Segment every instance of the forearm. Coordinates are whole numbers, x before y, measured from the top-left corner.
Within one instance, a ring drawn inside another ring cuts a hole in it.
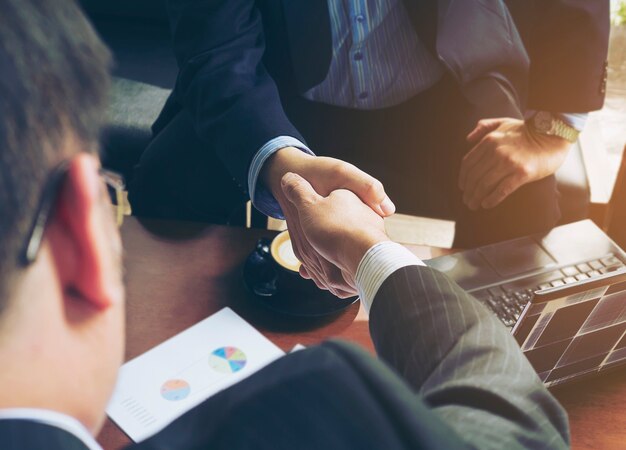
[[[291,136],[301,141],[302,137],[288,119],[282,107],[277,87],[264,66],[262,60],[265,49],[261,17],[253,0],[190,1],[170,0],[168,6],[175,52],[180,70],[174,92],[175,100],[186,109],[192,117],[195,131],[208,147],[214,150],[243,191],[248,191],[248,170],[254,156],[262,146],[278,136]]]
[[[551,439],[556,448],[565,447],[568,437],[567,419],[563,410],[543,386],[510,334],[489,311],[442,274],[430,268],[411,266],[399,270],[386,280],[378,291],[370,312],[370,331],[378,354],[400,373],[423,397],[428,404],[462,436],[475,436],[483,447],[485,442],[491,442],[494,448],[509,448],[523,444],[529,447],[544,446]]]
[[[468,107],[464,109],[462,117],[462,125],[468,132],[472,130],[480,120],[484,119],[504,117],[516,119],[523,119],[523,113],[524,93],[515,88],[509,80],[500,73],[488,74],[482,78],[475,80],[463,87],[463,92],[465,97],[468,101]]]

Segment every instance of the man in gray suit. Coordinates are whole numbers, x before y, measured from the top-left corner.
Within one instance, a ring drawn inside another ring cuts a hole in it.
[[[349,191],[338,190],[322,198],[298,175],[283,176],[281,188],[303,226],[303,232],[318,252],[338,267],[355,283],[370,314],[370,330],[380,361],[349,344],[334,341],[287,355],[238,384],[214,396],[147,441],[130,447],[138,449],[244,449],[347,449],[566,448],[569,440],[566,414],[537,377],[508,332],[493,315],[443,275],[424,266],[409,252],[387,240],[381,218]],[[108,55],[72,1],[0,0],[0,183],[0,361],[0,447],[4,449],[100,449],[93,438],[103,425],[104,411],[124,355],[124,292],[122,280],[120,240],[110,210],[95,149],[106,93]]]

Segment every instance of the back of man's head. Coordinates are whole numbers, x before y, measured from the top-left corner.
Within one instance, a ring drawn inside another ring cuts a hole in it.
[[[52,168],[71,155],[65,143],[69,136],[77,140],[84,151],[94,151],[101,123],[109,80],[109,54],[72,0],[0,0],[0,313],[6,308],[11,287],[20,271],[19,255],[32,222],[43,185]]]
[[[0,360],[4,361],[0,375],[0,386],[12,386],[0,394],[0,408],[38,408],[57,411],[75,417],[94,432],[98,430],[123,356],[123,287],[120,274],[120,242],[99,170],[97,143],[108,90],[110,56],[73,0],[0,0]]]

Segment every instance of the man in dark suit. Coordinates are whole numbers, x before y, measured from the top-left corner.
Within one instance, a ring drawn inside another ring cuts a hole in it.
[[[214,396],[153,437],[131,448],[259,448],[435,448],[566,448],[569,442],[566,414],[542,384],[506,329],[480,304],[441,274],[423,266],[413,255],[387,239],[381,218],[347,189],[321,197],[299,175],[284,175],[281,190],[303,225],[303,234],[318,252],[353,279],[370,314],[370,330],[381,362],[345,343],[331,342],[286,356],[238,384]],[[99,449],[93,438],[103,424],[105,407],[124,353],[124,292],[121,274],[120,242],[100,174],[96,143],[106,94],[108,54],[71,1],[0,0],[0,64],[3,76],[0,82],[0,209],[3,213],[0,223],[0,355],[0,446],[4,449]]]
[[[394,211],[386,193],[404,213],[445,217],[457,220],[456,246],[467,247],[546,230],[560,218],[554,174],[584,123],[584,113],[600,107],[608,38],[608,0],[508,0],[513,18],[503,0],[383,0],[374,2],[310,0],[168,0],[175,54],[181,67],[175,90],[154,126],[155,140],[143,155],[130,188],[130,199],[136,214],[226,222],[233,209],[250,196],[258,209],[270,216],[286,217],[298,255],[307,263],[315,282],[343,297],[354,290],[329,263],[312,251],[280,190],[279,181],[286,170],[301,174],[322,194],[347,187],[383,216]],[[341,161],[349,161],[382,183],[355,169]],[[312,151],[340,160],[311,157]]]

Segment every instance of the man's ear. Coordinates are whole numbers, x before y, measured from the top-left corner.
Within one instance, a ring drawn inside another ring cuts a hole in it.
[[[111,236],[107,236],[107,227],[101,222],[106,219],[103,214],[103,195],[98,172],[99,163],[97,158],[84,152],[72,159],[69,165],[67,175],[59,194],[56,213],[51,217],[48,236],[57,265],[57,269],[65,292],[71,292],[73,296],[80,298],[99,308],[106,308],[116,301],[116,296],[111,294],[111,275],[106,272],[112,270],[110,243]]]

